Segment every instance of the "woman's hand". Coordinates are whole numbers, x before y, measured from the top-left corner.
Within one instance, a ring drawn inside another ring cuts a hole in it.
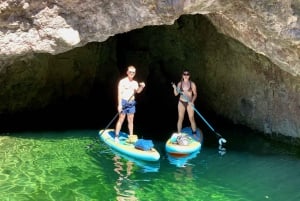
[[[173,83],[172,82],[172,86],[174,90],[177,90],[177,86]]]
[[[194,107],[194,103],[190,101],[187,103],[192,107]]]

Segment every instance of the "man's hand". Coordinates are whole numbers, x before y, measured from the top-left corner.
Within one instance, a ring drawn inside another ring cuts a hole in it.
[[[145,87],[145,83],[144,82],[140,82],[139,85],[139,87],[144,88]]]
[[[123,109],[122,106],[123,105],[118,105],[118,108],[117,109],[119,113],[121,113]]]

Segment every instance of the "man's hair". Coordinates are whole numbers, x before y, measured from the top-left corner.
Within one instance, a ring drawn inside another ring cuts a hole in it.
[[[136,69],[133,65],[131,65],[127,67],[127,71],[131,69],[133,70],[137,70]]]

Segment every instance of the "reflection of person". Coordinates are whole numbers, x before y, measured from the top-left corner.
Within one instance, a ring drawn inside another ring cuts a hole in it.
[[[130,185],[131,179],[130,181],[129,176],[133,173],[133,169],[134,163],[130,161],[125,162],[123,163],[120,156],[115,155],[115,157],[113,158],[115,166],[114,171],[118,174],[119,178],[117,179],[116,184],[114,187],[117,193],[117,199],[118,201],[125,200],[130,200],[134,201],[138,200],[136,197],[134,189],[131,187],[135,185]],[[126,170],[122,167],[126,166]]]
[[[182,168],[178,168],[177,171],[174,172],[175,179],[178,180],[184,181],[189,180],[194,178],[193,171],[193,166],[191,165],[185,165],[184,163],[184,165],[180,167]]]
[[[118,106],[119,118],[116,124],[115,131],[115,140],[118,141],[119,132],[120,132],[123,123],[126,115],[127,115],[128,127],[130,136],[134,135],[133,134],[133,128],[134,114],[136,110],[135,105],[135,98],[134,94],[142,92],[143,88],[145,87],[145,83],[143,82],[139,83],[133,79],[136,73],[136,68],[133,66],[128,66],[127,71],[127,77],[124,78],[119,81],[118,88]]]
[[[182,75],[182,79],[178,82],[177,87],[174,83],[172,85],[174,89],[174,95],[176,96],[180,94],[180,96],[178,104],[178,117],[177,128],[177,132],[180,133],[182,129],[182,124],[184,119],[185,111],[187,111],[192,130],[193,133],[196,137],[196,131],[197,127],[194,116],[194,108],[193,110],[194,104],[195,99],[196,101],[197,95],[197,91],[196,84],[192,81],[190,79],[190,74],[188,70],[184,70]]]

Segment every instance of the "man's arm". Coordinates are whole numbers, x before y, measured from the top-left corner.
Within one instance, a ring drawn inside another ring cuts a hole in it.
[[[135,92],[137,93],[141,93],[143,90],[145,86],[145,83],[143,82],[141,82],[140,81],[139,86]]]
[[[123,85],[121,80],[118,85],[118,92],[117,97],[118,95],[117,99],[118,97],[118,105],[117,108],[118,106],[118,111],[121,112],[122,110],[122,98],[121,93],[122,95]]]

